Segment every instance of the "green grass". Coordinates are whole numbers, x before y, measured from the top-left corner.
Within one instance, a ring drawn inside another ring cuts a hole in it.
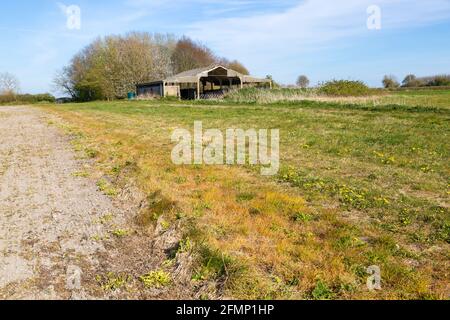
[[[195,280],[226,279],[226,295],[238,298],[391,299],[447,298],[449,293],[447,268],[449,241],[450,143],[450,92],[429,91],[429,94],[401,92],[379,97],[377,101],[290,101],[264,103],[150,101],[146,102],[100,102],[43,107],[60,116],[72,132],[80,132],[77,144],[98,150],[95,156],[99,172],[135,180],[141,191],[149,195],[148,207],[140,213],[139,223],[145,225],[163,216],[166,223],[178,220],[185,221],[197,231],[188,237],[200,257]],[[174,166],[170,160],[172,130],[176,128],[192,129],[196,120],[202,120],[205,128],[279,128],[281,132],[281,171],[276,177],[262,178],[257,168],[247,167]],[[367,276],[365,269],[374,263],[381,267],[383,291],[369,292],[365,285]],[[115,168],[128,168],[125,163],[132,163],[132,170]],[[101,184],[100,189],[118,188]]]
[[[129,235],[130,233],[130,231],[128,230],[120,229],[116,229],[111,231],[111,234],[119,238],[125,237]]]
[[[389,102],[390,103],[396,103],[404,105],[421,106],[432,107],[436,107],[450,109],[450,90],[446,90],[413,90],[395,91],[390,95],[386,97],[382,98],[383,103]]]
[[[104,194],[112,197],[117,195],[117,190],[113,187],[112,187],[110,183],[109,183],[103,179],[102,179],[97,182],[97,186],[101,192],[105,193]]]

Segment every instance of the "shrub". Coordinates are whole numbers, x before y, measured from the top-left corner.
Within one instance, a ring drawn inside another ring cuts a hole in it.
[[[48,102],[51,103],[55,103],[56,101],[55,97],[50,94],[47,93],[43,94],[34,94],[36,95],[28,94],[22,94],[18,95],[12,94],[8,94],[0,95],[0,104],[11,103],[16,103],[14,104],[21,103],[29,104],[38,103]]]
[[[6,94],[4,94],[0,95],[0,104],[11,103],[16,101],[16,96],[14,94],[10,93]]]
[[[361,81],[339,80],[333,80],[325,83],[321,85],[319,89],[319,93],[330,96],[341,96],[339,97],[346,96],[366,96],[372,93],[371,89],[367,85]]]
[[[396,78],[394,76],[390,76],[386,75],[386,77],[385,75],[382,82],[384,87],[384,88],[388,89],[392,89],[400,87],[400,85]]]
[[[410,88],[433,87],[445,87],[450,86],[450,75],[443,74],[441,75],[436,75],[424,77],[419,78],[412,74],[406,76],[402,83],[402,87],[405,88]]]
[[[423,81],[422,80],[417,78],[415,75],[411,74],[408,74],[402,82],[403,87],[419,87],[423,85]]]
[[[440,76],[436,76],[431,79],[427,84],[427,86],[450,86],[450,76],[442,75]]]

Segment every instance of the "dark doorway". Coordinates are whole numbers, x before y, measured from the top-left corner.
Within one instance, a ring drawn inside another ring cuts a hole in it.
[[[180,91],[182,101],[183,100],[195,100],[196,98],[196,89],[181,89]]]

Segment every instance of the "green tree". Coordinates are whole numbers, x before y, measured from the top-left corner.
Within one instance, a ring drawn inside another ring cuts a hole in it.
[[[172,63],[171,58],[175,44],[173,36],[144,33],[130,33],[123,36],[109,36],[97,39],[74,56],[69,65],[61,70],[54,79],[55,86],[61,91],[70,95],[77,100],[112,99],[126,97],[127,93],[135,90],[135,84],[161,79],[172,74]]]

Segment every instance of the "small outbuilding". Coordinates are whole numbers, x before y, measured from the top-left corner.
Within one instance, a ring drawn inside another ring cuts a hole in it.
[[[156,81],[137,85],[136,91],[138,98],[177,97],[183,99],[208,99],[223,96],[223,94],[231,90],[240,89],[247,87],[272,87],[272,82],[268,79],[261,79],[246,75],[220,65],[214,65],[212,66],[186,71],[163,80]]]

